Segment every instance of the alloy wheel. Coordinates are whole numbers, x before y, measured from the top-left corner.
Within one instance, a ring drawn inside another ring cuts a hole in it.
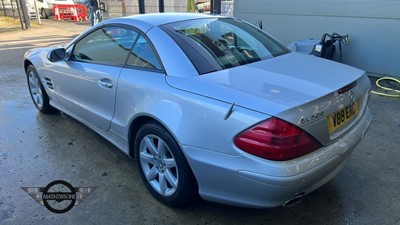
[[[175,159],[170,150],[167,144],[159,137],[153,134],[145,135],[140,144],[139,153],[141,167],[145,176],[147,180],[154,190],[164,196],[168,196],[173,195],[176,191],[178,186],[179,178],[178,170],[177,165]]]
[[[34,102],[37,106],[38,108],[42,108],[43,106],[43,95],[42,91],[40,87],[40,81],[39,79],[33,71],[30,71],[28,75],[29,87],[31,92],[32,98]]]

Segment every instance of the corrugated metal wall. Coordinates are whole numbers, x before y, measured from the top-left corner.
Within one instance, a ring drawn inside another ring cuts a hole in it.
[[[343,62],[350,65],[360,68],[372,73],[396,76],[400,77],[400,1],[382,0],[316,0],[312,1],[300,0],[235,0],[234,15],[239,18],[246,20],[254,24],[258,20],[262,20],[264,25],[265,30],[286,44],[299,40],[310,38],[320,39],[323,33],[330,33],[335,32],[343,34],[349,34],[350,40],[350,45],[343,48]]]

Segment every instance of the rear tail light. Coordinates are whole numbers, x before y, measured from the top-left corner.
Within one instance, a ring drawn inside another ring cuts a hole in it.
[[[234,141],[235,145],[242,150],[253,155],[266,159],[280,161],[293,159],[305,155],[322,147],[320,143],[309,134],[297,126],[280,119],[273,117],[248,129],[237,136]]]

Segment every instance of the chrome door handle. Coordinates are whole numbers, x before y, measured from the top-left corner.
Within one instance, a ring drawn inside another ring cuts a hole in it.
[[[107,88],[112,88],[113,86],[112,81],[106,78],[100,78],[98,82],[99,86]]]

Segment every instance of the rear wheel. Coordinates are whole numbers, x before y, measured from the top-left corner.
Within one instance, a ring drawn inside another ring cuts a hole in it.
[[[140,174],[147,188],[155,198],[164,204],[171,206],[180,206],[186,204],[196,194],[197,188],[196,181],[183,153],[180,149],[177,143],[167,130],[161,126],[155,123],[148,123],[141,127],[135,139],[135,157]]]
[[[27,75],[28,88],[29,88],[30,95],[35,106],[41,113],[47,114],[56,112],[57,110],[50,105],[49,102],[49,98],[45,90],[35,69],[33,65],[28,66],[26,73]]]

